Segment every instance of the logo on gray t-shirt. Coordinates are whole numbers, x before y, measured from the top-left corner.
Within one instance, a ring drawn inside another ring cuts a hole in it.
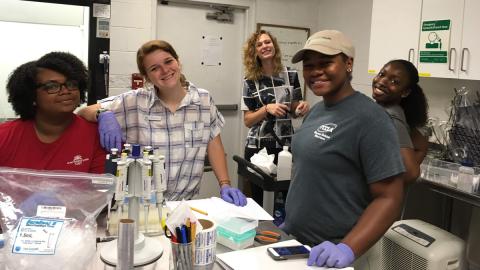
[[[324,141],[331,138],[331,135],[337,126],[337,124],[331,123],[327,123],[329,124],[324,124],[322,125],[314,131],[314,135],[315,137]]]

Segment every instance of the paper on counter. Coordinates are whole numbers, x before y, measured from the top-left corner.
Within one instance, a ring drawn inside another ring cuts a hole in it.
[[[288,240],[269,245],[267,245],[219,254],[217,254],[217,261],[224,269],[245,270],[256,270],[271,269],[282,270],[301,269],[324,270],[330,269],[345,270],[354,270],[354,267],[340,268],[334,268],[311,266],[307,266],[307,259],[294,259],[279,261],[273,260],[267,253],[267,248],[274,246],[289,246],[300,245],[301,243],[296,240]]]
[[[213,197],[208,199],[192,200],[187,201],[190,206],[194,207],[207,212],[209,217],[215,218],[218,217],[224,218],[225,217],[238,217],[256,220],[273,220],[273,217],[269,214],[251,198],[247,198],[247,205],[242,207],[236,206],[233,204],[226,202],[220,198],[216,197]],[[169,201],[165,203],[169,209],[174,209],[181,202],[177,201]]]

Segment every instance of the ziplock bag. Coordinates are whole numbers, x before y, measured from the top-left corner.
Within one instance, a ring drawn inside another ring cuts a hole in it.
[[[96,218],[102,209],[112,198],[116,181],[112,175],[103,175],[62,171],[40,171],[0,167],[0,196],[1,224],[5,238],[5,244],[3,250],[6,269],[85,269],[92,261],[96,251]]]

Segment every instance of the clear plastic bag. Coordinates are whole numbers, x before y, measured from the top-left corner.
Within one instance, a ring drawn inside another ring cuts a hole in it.
[[[62,171],[40,171],[21,169],[4,168],[0,167],[0,196],[1,224],[5,238],[5,246],[2,250],[4,257],[6,269],[85,269],[92,261],[96,251],[96,217],[113,196],[115,181],[114,176]]]

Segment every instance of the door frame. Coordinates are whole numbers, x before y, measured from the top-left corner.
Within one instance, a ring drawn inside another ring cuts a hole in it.
[[[245,27],[244,25],[245,32],[243,36],[245,42],[252,32],[256,31],[255,8],[257,0],[157,0],[152,0],[152,29],[151,34],[152,38],[156,38],[157,28],[156,24],[157,18],[156,9],[157,5],[167,5],[170,3],[178,3],[191,5],[196,6],[209,6],[215,5],[229,7],[237,9],[242,9],[245,13]],[[244,135],[248,130],[245,125],[241,125],[240,131],[242,135],[242,139],[244,139]],[[240,140],[236,148],[241,150],[243,149],[244,141]],[[238,113],[243,114],[243,112],[241,111]],[[243,118],[243,115],[240,116]]]

